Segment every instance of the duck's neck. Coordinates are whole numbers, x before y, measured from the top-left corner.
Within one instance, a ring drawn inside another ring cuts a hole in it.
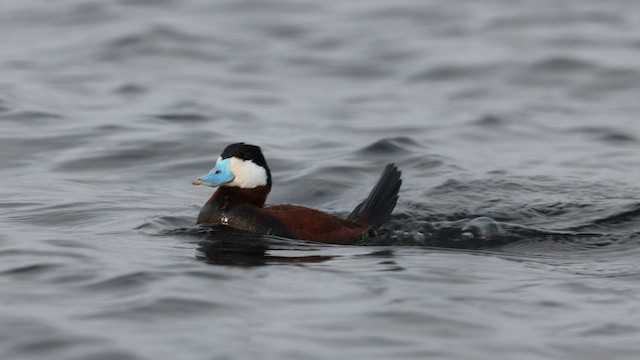
[[[247,189],[235,187],[221,186],[217,189],[208,201],[211,205],[215,205],[223,209],[233,207],[237,205],[249,205],[259,207],[263,207],[271,187],[268,185]]]

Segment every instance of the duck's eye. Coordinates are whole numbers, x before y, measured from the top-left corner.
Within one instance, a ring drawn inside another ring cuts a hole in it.
[[[214,174],[219,175],[217,174],[221,174],[222,171],[218,169],[219,170],[216,170]]]

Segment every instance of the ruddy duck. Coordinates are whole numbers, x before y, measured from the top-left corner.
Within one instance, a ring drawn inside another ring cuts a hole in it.
[[[193,181],[193,185],[203,185],[218,188],[200,210],[197,221],[197,225],[218,226],[228,226],[241,231],[261,235],[272,235],[290,238],[337,244],[355,244],[363,234],[378,227],[388,219],[397,202],[399,189],[402,182],[401,173],[394,164],[388,164],[366,200],[356,206],[346,220],[318,210],[290,204],[265,206],[265,201],[272,185],[272,179],[269,167],[259,147],[243,143],[235,143],[226,147],[209,173]]]

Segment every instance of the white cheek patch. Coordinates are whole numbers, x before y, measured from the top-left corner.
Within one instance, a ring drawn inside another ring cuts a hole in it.
[[[266,185],[268,180],[266,170],[262,167],[249,160],[242,160],[232,156],[230,165],[231,171],[235,177],[231,182],[224,184],[228,186],[234,186],[242,188],[253,188]]]

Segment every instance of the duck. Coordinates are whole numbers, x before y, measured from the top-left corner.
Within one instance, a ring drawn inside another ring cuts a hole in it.
[[[272,179],[271,172],[260,147],[241,142],[228,145],[216,160],[213,168],[207,174],[192,181],[192,185],[200,185],[217,188],[199,212],[196,223],[198,226],[225,227],[245,233],[274,236],[331,244],[353,245],[387,221],[396,205],[399,191],[402,182],[401,173],[393,163],[386,165],[378,181],[364,201],[360,202],[345,219],[320,210],[292,204],[266,205],[266,199],[272,187]]]

